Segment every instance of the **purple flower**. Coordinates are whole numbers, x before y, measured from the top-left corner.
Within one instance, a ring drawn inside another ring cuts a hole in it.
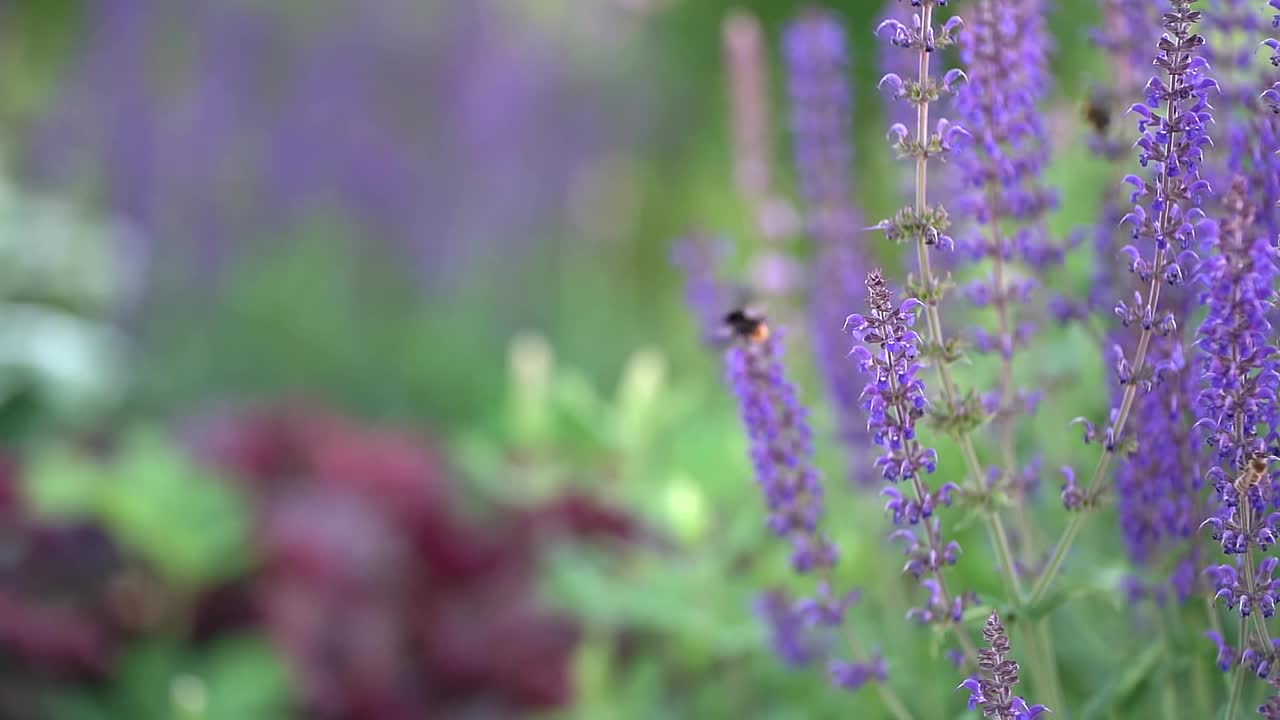
[[[683,271],[685,301],[694,314],[703,340],[710,344],[723,340],[724,316],[737,304],[736,299],[743,294],[743,289],[729,283],[723,278],[724,266],[733,248],[727,240],[697,233],[673,243],[672,262]]]
[[[953,16],[936,32],[931,22],[925,27],[924,17],[932,17],[932,6],[946,4],[912,2],[911,25],[892,17],[883,20],[874,34],[912,57],[916,67],[928,67],[932,52],[955,44],[963,23],[959,17]],[[945,162],[952,153],[970,142],[972,137],[967,129],[942,117],[930,133],[926,127],[917,127],[918,134],[912,133],[903,121],[891,124],[887,137],[898,158],[924,163],[933,158]],[[946,234],[950,221],[947,210],[939,205],[905,206],[893,216],[874,225],[894,242],[919,242],[945,250],[953,248],[953,239]],[[962,70],[952,70],[943,74],[941,78],[931,75],[923,83],[917,73],[910,73],[905,77],[896,72],[889,72],[882,77],[878,87],[893,99],[912,108],[911,116],[917,116],[916,110],[958,92],[967,78]]]
[[[1276,79],[1273,67],[1259,68],[1260,40],[1268,31],[1271,20],[1255,0],[1218,0],[1204,15],[1205,32],[1215,41],[1205,48],[1204,55],[1214,68],[1221,82],[1221,99],[1217,104],[1223,109],[1215,119],[1219,127],[1219,142],[1226,152],[1219,153],[1208,175],[1215,185],[1225,187],[1235,175],[1247,177],[1251,203],[1256,208],[1258,225],[1273,239],[1280,233],[1280,163],[1274,153],[1280,146],[1280,118],[1268,104],[1266,93]]]
[[[990,717],[1002,720],[1032,720],[1048,710],[1044,705],[1028,705],[1022,697],[1014,696],[1012,688],[1019,682],[1019,664],[1007,657],[1011,649],[1008,637],[997,613],[993,612],[984,626],[983,634],[988,646],[979,650],[978,665],[981,676],[967,678],[960,686],[970,692],[968,704],[970,710],[981,708],[984,717]]]
[[[737,341],[726,353],[728,378],[739,400],[742,420],[747,431],[757,480],[770,512],[769,527],[776,534],[791,541],[793,549],[792,562],[798,572],[831,568],[836,560],[836,549],[818,533],[818,522],[822,512],[822,487],[818,472],[812,461],[811,431],[807,419],[807,411],[800,403],[795,388],[787,378],[781,358],[780,332],[761,342]]]
[[[870,314],[848,316],[845,327],[861,344],[854,347],[852,354],[856,357],[863,372],[872,374],[873,380],[864,387],[862,395],[864,406],[868,413],[868,427],[874,432],[874,440],[884,451],[874,464],[885,479],[894,482],[918,480],[921,475],[936,470],[936,451],[923,447],[916,439],[916,422],[924,415],[928,405],[923,383],[917,376],[920,366],[917,362],[919,337],[912,329],[920,303],[911,297],[895,307],[891,293],[879,271],[872,271],[866,278]]]
[[[1180,354],[1176,331],[1180,317],[1174,312],[1158,305],[1164,289],[1176,290],[1193,274],[1198,258],[1192,250],[1198,232],[1210,237],[1216,228],[1196,205],[1209,193],[1209,184],[1199,177],[1204,147],[1210,143],[1206,128],[1212,119],[1208,96],[1217,84],[1204,74],[1208,65],[1196,53],[1205,41],[1192,31],[1201,14],[1191,9],[1192,0],[1170,0],[1170,8],[1162,16],[1163,33],[1154,64],[1165,74],[1150,79],[1145,88],[1146,101],[1132,106],[1140,134],[1137,144],[1140,165],[1150,168],[1150,180],[1134,176],[1125,180],[1132,188],[1133,209],[1120,221],[1130,227],[1133,243],[1122,249],[1128,268],[1146,292],[1138,291],[1132,304],[1116,305],[1123,326],[1139,331],[1134,354],[1129,356],[1118,342],[1114,347],[1115,378],[1123,393],[1105,432],[1107,449],[1128,453],[1145,441],[1152,452],[1165,452],[1170,438],[1145,430],[1125,436],[1134,405],[1145,401],[1137,395],[1154,393],[1163,380],[1177,376]],[[1156,336],[1169,338],[1168,346],[1162,348]],[[1085,492],[1096,493],[1098,488],[1090,487]],[[1164,412],[1157,404],[1155,414]]]
[[[1215,600],[1222,600],[1226,607],[1234,609],[1238,607],[1241,616],[1246,617],[1256,610],[1260,611],[1265,619],[1272,617],[1275,612],[1277,599],[1280,599],[1280,579],[1273,578],[1278,560],[1274,556],[1266,558],[1260,562],[1251,576],[1248,572],[1240,572],[1239,564],[1244,561],[1241,556],[1236,556],[1236,565],[1224,564],[1207,568],[1205,574],[1215,595]]]
[[[795,601],[783,591],[775,589],[762,594],[756,602],[756,610],[764,621],[776,655],[789,667],[802,667],[810,664],[823,655],[823,651],[813,627],[807,621],[803,613],[797,609]]]
[[[904,570],[915,576],[930,593],[929,603],[908,613],[909,617],[925,623],[961,621],[964,608],[975,600],[970,596],[949,594],[944,583],[941,569],[956,562],[961,550],[956,542],[943,543],[940,520],[934,514],[939,507],[950,506],[959,489],[950,483],[930,491],[923,478],[936,469],[936,451],[921,445],[916,436],[916,423],[924,414],[928,405],[923,384],[918,378],[918,337],[912,329],[920,303],[910,298],[896,305],[880,271],[873,271],[866,277],[870,313],[849,315],[845,327],[859,342],[850,353],[858,359],[860,369],[873,377],[863,390],[863,403],[868,415],[868,426],[883,452],[874,465],[891,484],[881,492],[888,498],[885,508],[899,527],[891,536],[891,540],[902,541],[908,559]],[[904,493],[897,483],[909,483],[909,490]]]
[[[908,102],[891,102],[906,98],[907,84],[904,78],[917,78],[919,73],[919,58],[917,54],[901,52],[899,47],[891,43],[879,44],[879,67],[883,75],[879,88],[889,102],[887,108],[890,124],[914,125],[916,120],[915,107]],[[889,23],[895,28],[899,23],[905,28],[915,16],[914,8],[898,0],[885,0],[881,27],[888,27],[882,23]],[[937,53],[930,53],[927,57],[931,76],[938,70]],[[947,93],[943,93],[935,102],[944,107]]]
[[[851,173],[853,157],[850,122],[853,101],[846,81],[847,62],[845,33],[831,15],[813,9],[787,27],[784,37],[784,58],[786,62],[795,158],[809,231],[817,244],[810,304],[814,352],[834,405],[839,438],[846,449],[849,478],[858,486],[871,487],[878,482],[863,459],[872,443],[861,416],[860,400],[863,378],[846,360],[847,347],[839,326],[842,320],[859,300],[866,263],[857,238],[864,223],[852,201]]]
[[[861,226],[851,202],[850,172],[853,165],[850,123],[853,99],[847,81],[848,61],[845,34],[835,19],[828,13],[811,9],[789,25],[783,35],[783,54],[786,65],[795,158],[802,196],[808,208],[808,226],[820,242],[850,242]]]
[[[837,596],[831,586],[831,569],[837,561],[837,551],[820,530],[823,487],[812,459],[811,434],[803,408],[781,362],[780,331],[762,337],[738,337],[726,353],[729,380],[738,397],[757,480],[770,513],[769,527],[775,534],[790,541],[793,567],[798,573],[818,573],[822,579],[815,595],[790,604],[775,597],[764,606],[775,645],[788,663],[809,658],[804,633],[817,628],[833,628],[844,624],[847,608],[858,600],[856,591]],[[832,666],[832,679],[838,686],[853,690],[871,678],[884,679],[883,661],[875,660],[878,672],[857,674],[853,669],[866,661],[857,659]]]
[[[1280,516],[1274,515],[1273,473],[1268,464],[1279,419],[1275,394],[1280,383],[1270,315],[1275,303],[1274,285],[1280,272],[1280,259],[1270,240],[1254,229],[1252,210],[1245,197],[1245,180],[1237,179],[1223,204],[1232,214],[1224,220],[1216,241],[1208,249],[1214,252],[1203,261],[1201,299],[1209,308],[1198,334],[1197,344],[1202,353],[1201,365],[1202,389],[1196,399],[1197,427],[1213,451],[1215,464],[1206,475],[1222,503],[1217,514],[1206,522],[1227,554],[1247,553],[1252,546],[1263,549],[1274,543]]]
[[[833,684],[851,691],[856,690],[869,682],[883,682],[887,680],[887,669],[883,657],[877,653],[867,662],[851,662],[839,660],[834,660],[829,663],[828,670]]]
[[[1057,203],[1056,196],[1040,179],[1049,158],[1048,137],[1038,105],[1049,89],[1046,54],[1049,44],[1043,7],[1035,0],[1001,5],[991,0],[981,0],[974,9],[968,32],[960,40],[961,55],[968,69],[970,83],[957,97],[956,105],[966,129],[973,135],[970,152],[958,156],[967,191],[954,213],[973,218],[984,230],[968,246],[974,256],[1008,260],[1016,257],[1037,266],[1046,258],[1041,228],[1034,227]]]

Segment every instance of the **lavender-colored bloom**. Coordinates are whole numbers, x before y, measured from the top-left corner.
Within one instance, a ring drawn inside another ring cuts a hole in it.
[[[822,484],[812,461],[811,436],[803,409],[790,382],[786,378],[781,360],[780,333],[774,333],[762,341],[741,339],[726,352],[729,379],[738,396],[757,477],[770,511],[770,530],[791,541],[793,566],[798,573],[820,572],[824,577],[816,595],[798,601],[784,614],[773,613],[775,643],[794,656],[796,627],[792,624],[798,615],[810,628],[842,626],[847,610],[857,599],[856,591],[837,596],[829,584],[830,571],[837,559],[836,549],[824,536],[818,525],[822,512]],[[882,660],[877,657],[869,661],[831,659],[829,668],[832,681],[838,686],[853,691],[871,679],[883,680],[886,674]],[[779,631],[790,633],[790,639],[780,643]],[[787,627],[779,628],[777,618],[785,619]]]
[[[725,265],[732,248],[727,240],[699,234],[694,234],[676,242],[672,250],[672,262],[683,271],[685,300],[689,308],[694,312],[703,341],[710,344],[719,342],[724,336],[724,315],[736,306],[738,298],[744,294],[743,290],[724,279]]]
[[[138,237],[148,238],[151,289],[183,292],[214,284],[216,271],[275,247],[320,214],[357,233],[362,253],[376,247],[412,268],[430,291],[454,286],[472,263],[519,257],[537,231],[559,222],[577,178],[593,168],[601,154],[652,114],[602,115],[561,48],[538,33],[515,27],[507,11],[491,0],[352,3],[311,1],[300,17],[289,3],[204,2],[200,0],[96,0],[84,3],[86,38],[50,108],[36,123],[25,169],[38,184],[101,188],[103,205],[139,228]],[[492,212],[494,198],[502,198],[503,213]]]
[[[1195,295],[1188,282],[1197,262],[1188,238],[1176,234],[1192,232],[1202,215],[1186,208],[1200,198],[1187,196],[1206,191],[1208,185],[1197,185],[1196,167],[1182,168],[1175,164],[1184,153],[1198,166],[1208,105],[1204,93],[1214,85],[1194,72],[1180,79],[1171,72],[1169,83],[1192,89],[1168,111],[1184,118],[1153,133],[1146,118],[1170,101],[1162,80],[1154,79],[1146,86],[1147,103],[1130,109],[1140,117],[1140,163],[1152,163],[1151,147],[1159,154],[1171,149],[1169,162],[1158,165],[1154,184],[1132,175],[1125,181],[1136,189],[1129,202],[1148,202],[1156,220],[1147,221],[1146,209],[1140,205],[1126,216],[1114,198],[1106,197],[1094,237],[1097,266],[1086,302],[1092,311],[1112,310],[1121,325],[1110,329],[1105,341],[1113,350],[1117,370],[1109,382],[1114,409],[1104,437],[1107,452],[1123,449],[1124,455],[1115,474],[1118,515],[1126,549],[1134,562],[1149,569],[1166,567],[1166,556],[1195,531],[1201,511],[1198,498],[1202,473],[1189,431],[1196,378],[1189,359],[1192,354],[1178,321],[1192,316]],[[1150,28],[1157,27],[1158,4],[1111,2],[1099,38],[1116,68],[1110,87],[1099,89],[1089,118],[1094,125],[1094,144],[1114,156],[1117,144],[1111,134],[1114,99],[1138,92],[1140,86],[1133,72],[1136,57],[1149,51]],[[1172,60],[1199,65],[1189,56],[1201,42],[1176,22],[1189,2],[1168,16],[1157,65],[1167,70]],[[1133,224],[1133,238],[1154,238],[1162,269],[1161,277],[1153,279],[1150,264],[1133,244],[1121,249],[1115,233],[1122,224]],[[1194,590],[1196,561],[1183,557],[1169,576],[1175,596],[1183,600]],[[1142,331],[1145,354],[1140,368],[1124,354],[1125,337],[1136,327]],[[1129,405],[1125,428],[1126,443],[1114,429],[1120,407]],[[1077,485],[1068,507],[1092,502]],[[1143,587],[1143,596],[1165,597],[1164,587]],[[1158,296],[1163,313],[1157,317],[1155,283],[1164,284]],[[1128,255],[1128,274],[1116,262],[1121,255]]]
[[[814,9],[787,27],[783,39],[783,55],[786,63],[795,159],[803,198],[807,206],[807,225],[821,243],[852,242],[861,225],[852,204],[850,175],[853,161],[850,124],[852,101],[846,75],[848,62],[845,35],[839,24],[828,14]]]
[[[1257,99],[1274,81],[1273,68],[1266,64],[1264,52],[1258,45],[1269,29],[1271,19],[1256,0],[1213,0],[1204,14],[1204,33],[1208,41],[1204,54],[1213,67],[1221,88],[1222,100],[1216,104],[1222,109],[1215,118],[1220,130],[1218,143],[1224,148],[1210,168],[1208,176],[1215,185],[1225,186],[1235,175],[1247,177],[1250,201],[1257,210],[1256,222],[1273,240],[1280,231],[1280,163],[1274,154],[1280,143],[1280,118]]]
[[[1216,662],[1219,669],[1224,672],[1230,671],[1237,659],[1237,655],[1234,649],[1225,639],[1221,634],[1215,631],[1208,631],[1204,635],[1214,642],[1218,650],[1216,658]]]
[[[820,644],[813,627],[802,612],[796,606],[795,600],[782,590],[775,589],[762,594],[756,602],[756,610],[763,620],[768,631],[775,653],[785,665],[795,668],[807,666],[822,656],[824,651]]]
[[[1215,594],[1215,600],[1221,600],[1226,607],[1234,609],[1238,607],[1241,617],[1248,617],[1255,609],[1260,611],[1265,619],[1274,616],[1277,601],[1280,597],[1280,578],[1273,578],[1278,560],[1273,556],[1261,560],[1251,578],[1239,568],[1239,563],[1244,561],[1241,556],[1236,556],[1237,565],[1223,564],[1207,568],[1205,573]]]
[[[1270,240],[1254,229],[1252,210],[1245,199],[1245,182],[1238,178],[1224,204],[1233,214],[1224,221],[1212,254],[1204,260],[1202,274],[1205,287],[1201,300],[1209,307],[1196,341],[1203,354],[1201,365],[1204,387],[1197,398],[1198,427],[1215,453],[1215,465],[1207,475],[1222,503],[1218,513],[1206,521],[1227,554],[1246,554],[1252,546],[1264,549],[1273,543],[1280,528],[1280,514],[1274,513],[1273,474],[1267,456],[1273,453],[1278,417],[1276,393],[1280,383],[1270,315],[1275,303],[1274,285],[1280,273],[1280,258]]]
[[[958,157],[969,192],[953,212],[970,216],[988,231],[969,245],[975,255],[982,257],[1018,258],[1037,266],[1055,254],[1045,252],[1045,239],[1020,226],[1042,220],[1047,211],[1056,206],[1056,195],[1039,179],[1049,160],[1047,133],[1038,105],[1047,92],[1049,80],[1045,56],[1048,43],[1043,8],[1038,0],[1001,3],[996,0],[978,0],[966,32],[961,38],[960,47],[970,80],[955,103],[966,128],[975,138],[970,151]],[[999,244],[990,236],[992,223],[1007,223]]]
[[[916,423],[925,413],[928,404],[923,383],[917,376],[921,366],[917,363],[919,336],[912,330],[920,303],[911,297],[895,307],[891,293],[879,271],[872,271],[866,277],[870,313],[848,315],[845,327],[860,343],[851,352],[858,360],[861,371],[872,374],[873,379],[863,390],[864,407],[869,413],[868,426],[873,430],[875,441],[884,451],[875,464],[885,479],[893,483],[918,480],[924,473],[932,473],[936,468],[937,458],[935,450],[923,447],[916,439]],[[915,522],[928,515],[919,512],[913,516]]]
[[[886,18],[877,27],[874,34],[890,45],[919,59],[954,44],[964,21],[954,15],[939,29],[924,26],[921,18],[930,5],[946,5],[939,1],[921,7],[921,3],[912,2],[917,11],[912,13],[910,25],[896,18]],[[898,158],[926,162],[931,158],[944,162],[957,149],[970,140],[971,134],[961,125],[941,117],[931,132],[919,127],[919,135],[909,130],[905,122],[892,123],[886,137]],[[919,207],[909,206],[902,208],[892,217],[873,225],[894,242],[918,242],[942,250],[951,250],[955,244],[947,232],[951,220],[947,210],[940,205]],[[893,72],[885,74],[877,85],[882,92],[912,108],[931,104],[947,95],[955,94],[967,79],[964,71],[952,69],[938,77],[931,75],[923,85],[915,72],[905,77]]]
[[[776,333],[762,342],[736,342],[726,353],[728,378],[739,400],[743,423],[747,430],[756,477],[770,512],[769,526],[774,533],[791,541],[793,549],[792,562],[798,572],[831,568],[836,560],[836,548],[818,533],[818,522],[822,512],[822,485],[812,459],[811,431],[807,419],[807,410],[801,405],[794,386],[787,379],[781,358],[780,333]]]
[[[876,653],[870,660],[863,662],[851,662],[839,660],[834,660],[829,663],[828,671],[832,681],[836,686],[849,690],[856,690],[870,682],[885,682],[887,678],[887,668],[883,657]]]
[[[859,239],[863,222],[852,200],[851,95],[846,81],[847,61],[845,34],[833,17],[820,11],[810,11],[786,29],[784,45],[796,161],[807,224],[817,244],[810,304],[814,352],[833,401],[839,438],[846,449],[848,474],[856,486],[873,487],[878,482],[863,460],[871,443],[861,413],[859,398],[864,378],[846,361],[847,344],[839,329],[850,308],[859,302],[865,263]]]
[[[1046,214],[1057,205],[1056,196],[1040,179],[1049,160],[1049,142],[1038,105],[1049,87],[1046,53],[1048,43],[1044,9],[1038,0],[979,0],[970,16],[967,32],[961,37],[960,48],[969,76],[969,84],[957,95],[956,106],[964,125],[975,138],[969,150],[955,159],[963,185],[953,213],[972,222],[969,233],[961,236],[960,247],[970,259],[985,263],[988,274],[964,288],[969,301],[981,308],[991,308],[995,317],[995,331],[977,328],[973,346],[980,352],[998,356],[1001,366],[999,388],[983,397],[984,408],[999,430],[1005,476],[996,478],[1015,496],[1015,502],[1027,502],[1014,457],[1014,432],[1017,415],[1033,414],[1037,394],[1018,391],[1013,382],[1014,355],[1030,343],[1036,326],[1030,319],[1037,282],[1022,266],[1041,271],[1062,261],[1064,251],[1048,239],[1044,222]]]
[[[890,43],[879,45],[878,57],[880,70],[882,75],[908,79],[917,77],[919,72],[919,57],[915,54],[899,52],[900,48]],[[915,16],[914,5],[896,0],[885,0],[879,23],[883,28],[885,23],[906,25],[912,23]],[[913,125],[916,119],[914,106],[908,103],[891,102],[898,98],[891,94],[887,99],[891,101],[886,107],[889,124]],[[938,53],[932,53],[927,57],[930,67],[930,75],[934,74],[939,64]],[[947,97],[939,97],[931,106],[944,113],[947,109]]]
[[[983,635],[988,646],[979,650],[978,665],[982,676],[968,678],[959,686],[970,692],[968,704],[969,710],[981,708],[984,717],[997,718],[1001,720],[1032,720],[1048,710],[1044,705],[1030,705],[1021,697],[1013,695],[1013,686],[1019,682],[1019,664],[1008,657],[1011,650],[1009,639],[997,613],[993,612],[984,625]]]
[[[924,386],[917,376],[918,335],[912,329],[920,303],[910,298],[895,306],[891,292],[878,270],[867,275],[869,313],[849,315],[845,326],[860,343],[852,349],[862,371],[873,376],[863,391],[863,402],[868,414],[868,425],[883,452],[874,465],[891,485],[881,493],[889,498],[885,508],[899,527],[890,538],[903,541],[908,559],[904,569],[914,575],[931,594],[927,605],[909,611],[909,616],[924,623],[961,621],[964,608],[975,600],[970,595],[949,595],[942,578],[942,568],[956,563],[961,549],[955,541],[943,545],[940,520],[934,514],[939,507],[950,506],[959,488],[949,483],[931,491],[926,485],[923,477],[936,469],[936,451],[923,447],[916,437],[916,424],[927,408]],[[896,485],[908,482],[910,489],[905,494]],[[923,524],[923,535],[917,530]]]
[[[1135,296],[1132,305],[1122,300],[1115,308],[1122,325],[1140,330],[1132,361],[1118,342],[1115,349],[1116,380],[1123,388],[1123,396],[1104,433],[1108,452],[1116,449],[1131,450],[1135,441],[1123,435],[1137,392],[1151,393],[1167,370],[1161,357],[1147,351],[1154,335],[1173,336],[1177,330],[1179,317],[1159,304],[1162,286],[1178,287],[1188,279],[1197,259],[1192,249],[1198,231],[1215,229],[1197,206],[1211,188],[1199,175],[1204,149],[1210,142],[1206,129],[1212,118],[1208,96],[1217,84],[1204,74],[1208,65],[1196,53],[1205,41],[1192,31],[1200,13],[1191,9],[1192,0],[1171,0],[1169,9],[1162,17],[1163,34],[1154,63],[1165,75],[1152,78],[1145,87],[1146,100],[1129,108],[1138,119],[1140,165],[1153,171],[1151,182],[1132,174],[1124,181],[1135,188],[1130,197],[1134,208],[1121,221],[1131,228],[1133,243],[1121,250],[1128,259],[1128,269],[1147,290]],[[1138,240],[1151,243],[1150,256],[1138,248]],[[1090,487],[1086,492],[1095,494],[1100,488]]]

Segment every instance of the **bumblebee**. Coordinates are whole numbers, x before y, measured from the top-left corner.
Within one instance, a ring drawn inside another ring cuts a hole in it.
[[[1251,489],[1264,481],[1269,481],[1269,457],[1262,455],[1255,455],[1249,460],[1245,469],[1234,482],[1235,488],[1240,495],[1245,495]]]
[[[1112,121],[1112,109],[1104,96],[1099,93],[1094,93],[1086,100],[1083,110],[1083,116],[1086,122],[1093,130],[1102,135],[1106,135],[1110,129]]]
[[[770,336],[770,329],[763,314],[749,309],[737,308],[727,313],[723,319],[724,327],[732,337],[749,343],[760,344],[766,342]]]

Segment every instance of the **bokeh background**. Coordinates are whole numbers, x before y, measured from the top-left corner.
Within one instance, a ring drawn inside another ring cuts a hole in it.
[[[818,674],[790,672],[776,660],[752,605],[764,587],[790,583],[784,551],[768,537],[731,398],[686,306],[670,259],[673,241],[697,227],[730,237],[742,268],[765,247],[804,268],[811,251],[804,240],[769,249],[736,186],[720,27],[733,2],[703,0],[5,0],[0,6],[0,717],[6,720],[561,718],[878,718],[874,693],[838,694]],[[909,598],[874,495],[848,489],[818,382],[799,349],[796,369],[816,406],[820,451],[833,487],[831,516],[846,556],[840,576],[865,591],[853,619],[889,659],[894,682],[932,719],[966,716],[943,640],[901,620]],[[1048,172],[1064,196],[1051,225],[1060,235],[1088,222],[1113,169],[1082,151],[1079,100],[1101,63],[1089,39],[1094,3],[1053,3],[1055,90],[1050,122],[1060,153]],[[886,8],[877,0],[836,3],[852,40],[858,200],[869,219],[891,214],[899,187],[883,136],[887,113],[875,91],[880,50],[870,31]],[[1073,603],[1082,620],[1057,640],[1068,694],[1084,698],[1107,686],[1098,718],[1159,683],[1139,673],[1111,679],[1092,658],[1139,657],[1142,647],[1117,647],[1109,630],[1130,625],[1119,593]],[[1086,333],[1055,334],[1033,363],[1098,392],[1049,402],[1023,439],[1038,442],[1048,466],[1075,447],[1068,419],[1104,411],[1102,359]],[[784,194],[792,184],[776,41],[801,2],[755,3],[773,56],[774,173]],[[1072,572],[1118,574],[1118,533],[1104,516],[1072,561]],[[992,567],[963,563],[959,581],[981,593],[998,587]],[[1085,287],[1087,250],[1054,281],[1061,290]],[[897,250],[868,233],[870,252],[898,274]],[[1041,518],[1048,532],[1062,522],[1049,491]],[[980,548],[981,534],[964,527],[961,540]]]

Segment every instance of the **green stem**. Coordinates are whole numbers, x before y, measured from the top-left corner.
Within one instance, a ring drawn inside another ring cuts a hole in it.
[[[1242,689],[1244,677],[1247,671],[1244,663],[1237,656],[1235,672],[1233,676],[1231,690],[1224,720],[1234,720]],[[1247,642],[1247,633],[1246,620],[1242,615],[1239,625],[1239,645],[1242,650]]]
[[[1224,720],[1235,720],[1236,712],[1239,702],[1245,671],[1243,664],[1238,664],[1232,680],[1231,692],[1225,714],[1223,715]]]
[[[1204,664],[1197,660],[1192,663],[1191,692],[1196,709],[1197,717],[1209,718],[1212,714],[1212,707],[1210,701],[1208,685]]]
[[[1043,621],[1037,621],[1033,626],[1035,631],[1038,635],[1045,660],[1045,673],[1044,677],[1049,687],[1048,698],[1052,708],[1059,713],[1059,717],[1065,716],[1066,710],[1066,702],[1061,683],[1060,674],[1051,633],[1048,624]]]
[[[917,105],[917,128],[916,137],[920,150],[916,157],[915,211],[918,217],[923,217],[927,208],[928,196],[928,155],[924,150],[929,144],[929,102],[922,102]],[[983,475],[971,437],[966,432],[957,432],[956,437],[973,480],[972,490],[980,490]],[[931,298],[925,305],[925,313],[931,340],[938,348],[943,347],[945,338],[936,299]],[[916,249],[922,283],[925,288],[932,289],[935,285],[926,239],[923,235],[917,238]],[[936,365],[947,405],[954,408],[957,392],[946,362],[940,358]],[[1021,597],[1021,585],[1010,556],[1008,563],[1002,558],[1004,580],[1014,600]],[[922,48],[919,59],[919,85],[927,88],[930,82],[929,53]],[[1007,549],[1009,545],[1003,526],[990,520],[991,512],[986,512],[988,531]],[[928,33],[932,28],[933,3],[925,2],[921,8],[921,27]],[[997,546],[997,552],[1003,553]]]

